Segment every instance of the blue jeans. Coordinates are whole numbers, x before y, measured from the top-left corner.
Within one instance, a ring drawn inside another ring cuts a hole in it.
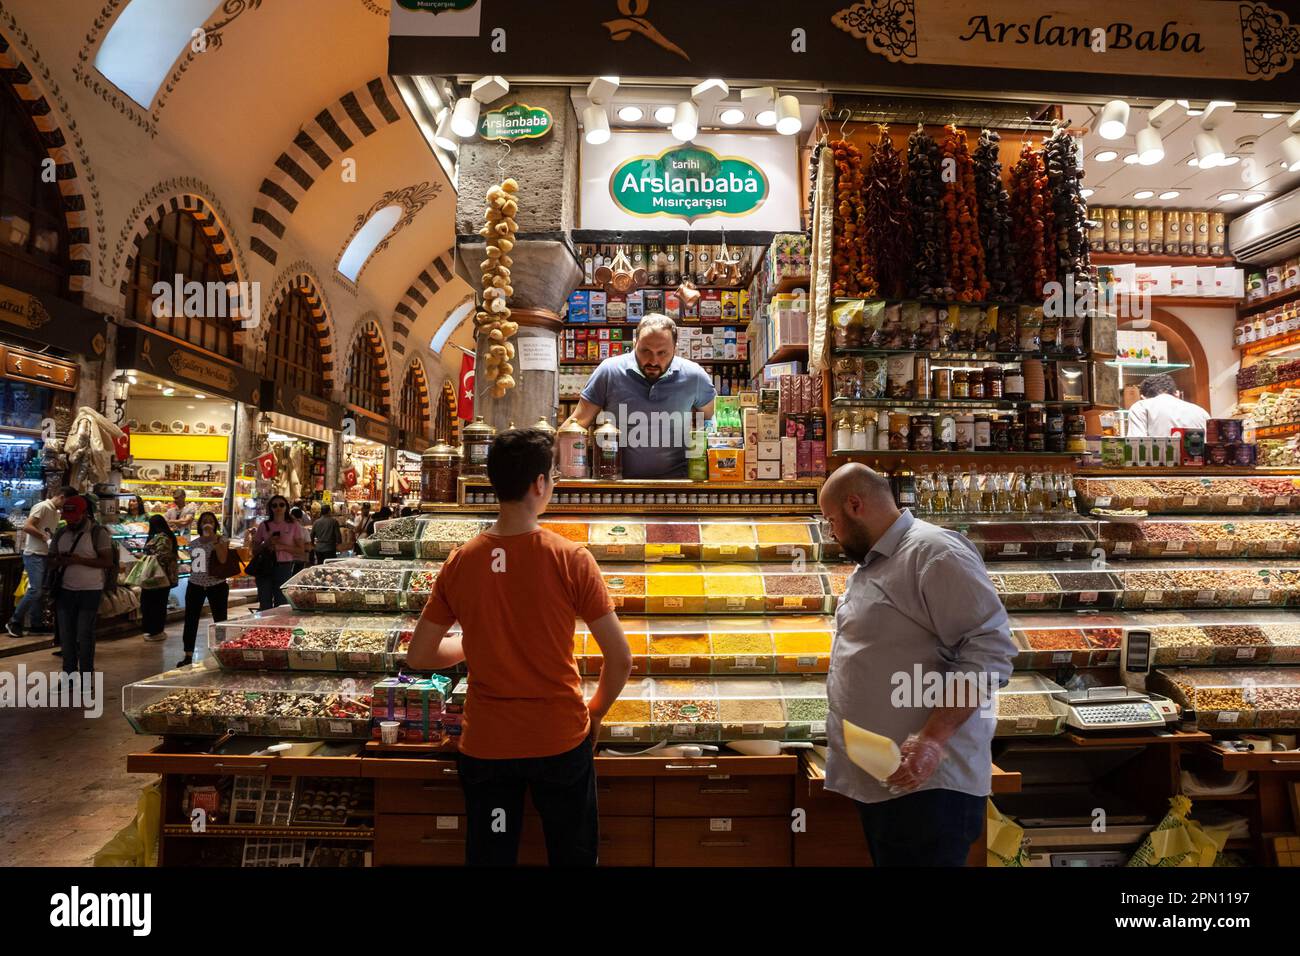
[[[43,624],[44,580],[47,561],[47,555],[39,554],[23,554],[23,563],[28,579],[27,590],[14,611],[11,620],[17,630],[23,630],[25,620],[28,627],[34,628]]]
[[[874,866],[964,866],[972,845],[983,831],[987,798],[950,790],[932,789],[913,793],[879,803],[856,802]]]
[[[281,588],[295,573],[295,562],[289,561],[279,561],[273,574],[269,576],[260,576],[255,579],[259,601],[259,610],[268,610],[274,607],[289,603]]]
[[[94,630],[103,593],[101,589],[91,590],[68,590],[64,588],[56,601],[58,632],[62,650],[62,664],[64,673],[90,672],[94,670],[95,637]]]

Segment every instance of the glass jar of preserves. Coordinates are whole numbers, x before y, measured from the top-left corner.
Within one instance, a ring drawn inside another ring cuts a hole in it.
[[[568,421],[557,432],[558,467],[560,474],[567,478],[586,478],[589,474],[591,452],[589,435],[586,429],[575,421]]]
[[[952,371],[951,388],[951,397],[955,399],[959,398],[964,399],[970,397],[970,389],[969,374],[967,370],[963,369],[957,369]]]
[[[933,441],[934,417],[930,415],[915,415],[910,417],[909,428],[909,449],[915,451],[933,451]]]
[[[423,501],[434,503],[454,503],[456,499],[457,478],[459,471],[459,456],[456,449],[449,445],[441,442],[426,450],[421,457],[421,497]]]
[[[991,425],[993,451],[998,452],[1007,452],[1011,450],[1011,421],[1004,417],[998,416],[993,418]]]
[[[1026,426],[1024,420],[1013,420],[1009,426],[1009,451],[1014,452],[1022,452],[1026,450]]]
[[[619,428],[611,421],[607,421],[595,430],[593,438],[594,449],[592,454],[593,464],[593,477],[600,480],[620,480],[622,476],[622,461]]]
[[[979,414],[974,416],[974,441],[973,450],[978,451],[988,451],[992,449],[992,417],[987,414]]]
[[[1002,398],[1004,391],[1004,372],[1001,365],[988,365],[983,368],[984,394],[986,398]]]
[[[1010,400],[1023,400],[1025,396],[1025,379],[1022,365],[1018,363],[1010,363],[1004,370],[1003,397]]]
[[[487,474],[487,463],[488,453],[496,434],[495,428],[485,422],[482,416],[477,416],[472,423],[464,428],[462,434],[464,451],[462,473],[466,475],[482,476]]]
[[[971,369],[967,371],[968,381],[968,393],[970,398],[975,399],[982,399],[986,397],[984,382],[984,378],[980,369]]]
[[[1046,436],[1045,417],[1042,409],[1030,408],[1026,414],[1026,434],[1025,451],[1046,451]]]

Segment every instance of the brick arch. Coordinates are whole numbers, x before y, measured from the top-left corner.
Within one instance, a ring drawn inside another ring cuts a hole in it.
[[[388,76],[380,76],[332,101],[302,124],[294,137],[276,159],[259,187],[252,216],[251,250],[273,266],[278,258],[278,246],[292,217],[319,175],[356,143],[399,121],[403,117],[396,105],[401,97]]]
[[[419,355],[413,355],[407,362],[400,380],[399,396],[404,390],[407,377],[413,372],[417,373],[417,379],[418,397],[423,418],[430,427],[433,423],[432,402],[428,373],[423,361]],[[399,408],[395,411],[399,419],[403,410]]]
[[[395,307],[392,317],[393,339],[393,351],[398,354],[404,354],[411,327],[416,321],[420,309],[424,308],[443,286],[454,278],[454,248],[449,248],[430,262],[415,278]]]
[[[141,243],[153,228],[171,212],[182,212],[193,217],[212,245],[226,281],[241,283],[247,281],[247,271],[235,235],[226,225],[228,218],[220,204],[198,180],[180,179],[160,183],[133,208],[128,224],[118,242],[118,259],[121,263],[114,278],[120,305],[124,309],[130,278],[134,271]],[[260,323],[260,315],[254,314],[244,326],[245,331]],[[229,299],[232,311],[241,304],[237,292]]]
[[[381,386],[382,403],[391,415],[393,409],[392,378],[388,347],[377,315],[373,312],[367,312],[357,321],[346,361],[342,367],[345,375],[347,366],[360,343],[364,340],[368,346],[376,350]],[[341,385],[346,391],[346,381]]]
[[[338,351],[338,338],[337,327],[320,279],[311,264],[303,260],[298,260],[282,271],[273,284],[268,298],[263,304],[263,313],[268,319],[259,326],[257,344],[259,352],[264,352],[270,331],[270,319],[290,292],[299,291],[303,293],[310,306],[321,348],[322,369],[326,380],[327,389],[331,391],[339,387],[334,359]]]
[[[7,36],[0,31],[0,78],[11,87],[31,117],[43,146],[55,165],[56,184],[62,198],[68,236],[69,290],[74,293],[86,293],[92,287],[93,230],[102,226],[87,209],[85,195],[91,194],[101,219],[97,190],[88,171],[88,162],[75,127],[54,110],[42,88],[36,82],[31,71]],[[72,136],[80,162],[80,168],[75,159],[67,137]]]

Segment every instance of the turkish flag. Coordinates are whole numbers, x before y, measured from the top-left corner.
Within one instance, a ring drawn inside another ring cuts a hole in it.
[[[278,467],[276,457],[273,452],[266,452],[257,458],[260,473],[262,478],[268,480],[275,478],[278,473]]]
[[[457,415],[461,420],[470,421],[474,419],[474,391],[475,359],[473,355],[462,353],[462,359],[460,377],[460,385],[457,404]]]
[[[114,456],[116,461],[124,461],[130,456],[130,430],[129,426],[121,426],[122,436],[114,439]]]
[[[350,465],[343,470],[343,481],[345,488],[353,488],[358,482],[358,476],[355,466]]]

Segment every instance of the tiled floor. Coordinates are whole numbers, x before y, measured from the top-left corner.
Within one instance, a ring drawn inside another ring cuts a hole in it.
[[[104,673],[103,715],[88,720],[81,711],[0,707],[0,866],[88,866],[95,852],[133,818],[138,794],[154,778],[126,773],[126,754],[153,745],[155,738],[137,736],[121,713],[121,686],[173,667],[182,656],[180,622],[167,628],[167,641],[147,644],[141,635],[100,643],[96,650],[96,668]],[[0,670],[16,674],[21,663],[29,673],[57,671],[61,661],[48,650],[0,658]],[[207,619],[201,626],[196,660],[205,654]],[[246,608],[234,608],[232,618],[248,613]]]

